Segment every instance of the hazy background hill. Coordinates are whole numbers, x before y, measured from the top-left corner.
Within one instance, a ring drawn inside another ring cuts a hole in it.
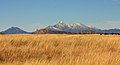
[[[27,32],[17,27],[12,27],[6,30],[1,32],[1,33],[8,34],[29,34],[31,32]]]

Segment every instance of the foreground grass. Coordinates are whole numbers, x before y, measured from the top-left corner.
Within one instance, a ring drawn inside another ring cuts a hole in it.
[[[106,36],[102,35],[65,35],[66,34],[58,35],[52,34],[50,35],[46,34],[40,35],[0,35],[0,65],[119,65],[120,63],[120,36],[114,35],[109,36],[111,35]]]

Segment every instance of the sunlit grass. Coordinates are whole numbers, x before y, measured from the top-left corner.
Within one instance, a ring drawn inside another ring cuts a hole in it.
[[[120,36],[118,35],[81,35],[76,35],[58,34],[42,34],[38,35],[0,35],[0,65],[119,65],[120,63]]]

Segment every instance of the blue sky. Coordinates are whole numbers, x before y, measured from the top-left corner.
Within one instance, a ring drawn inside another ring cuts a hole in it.
[[[57,21],[65,21],[63,22],[67,24],[78,23],[82,23],[82,24],[95,26],[95,27],[103,29],[116,28],[120,28],[120,0],[0,0],[0,31],[3,30],[4,30],[12,26],[16,26],[28,31],[34,31],[36,29],[43,28],[49,25],[53,25],[57,23],[59,22]]]

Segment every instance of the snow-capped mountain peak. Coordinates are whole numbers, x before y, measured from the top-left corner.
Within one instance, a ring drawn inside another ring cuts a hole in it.
[[[62,21],[60,21],[59,24],[64,24],[64,22]]]
[[[62,26],[67,25],[62,21],[61,21],[54,26]]]
[[[79,23],[75,24],[65,24],[64,22],[60,21],[60,22],[53,26],[46,27],[46,29],[51,30],[56,30],[68,32],[74,33],[78,33],[83,30],[93,30],[95,28],[91,28],[83,24],[77,24]]]

